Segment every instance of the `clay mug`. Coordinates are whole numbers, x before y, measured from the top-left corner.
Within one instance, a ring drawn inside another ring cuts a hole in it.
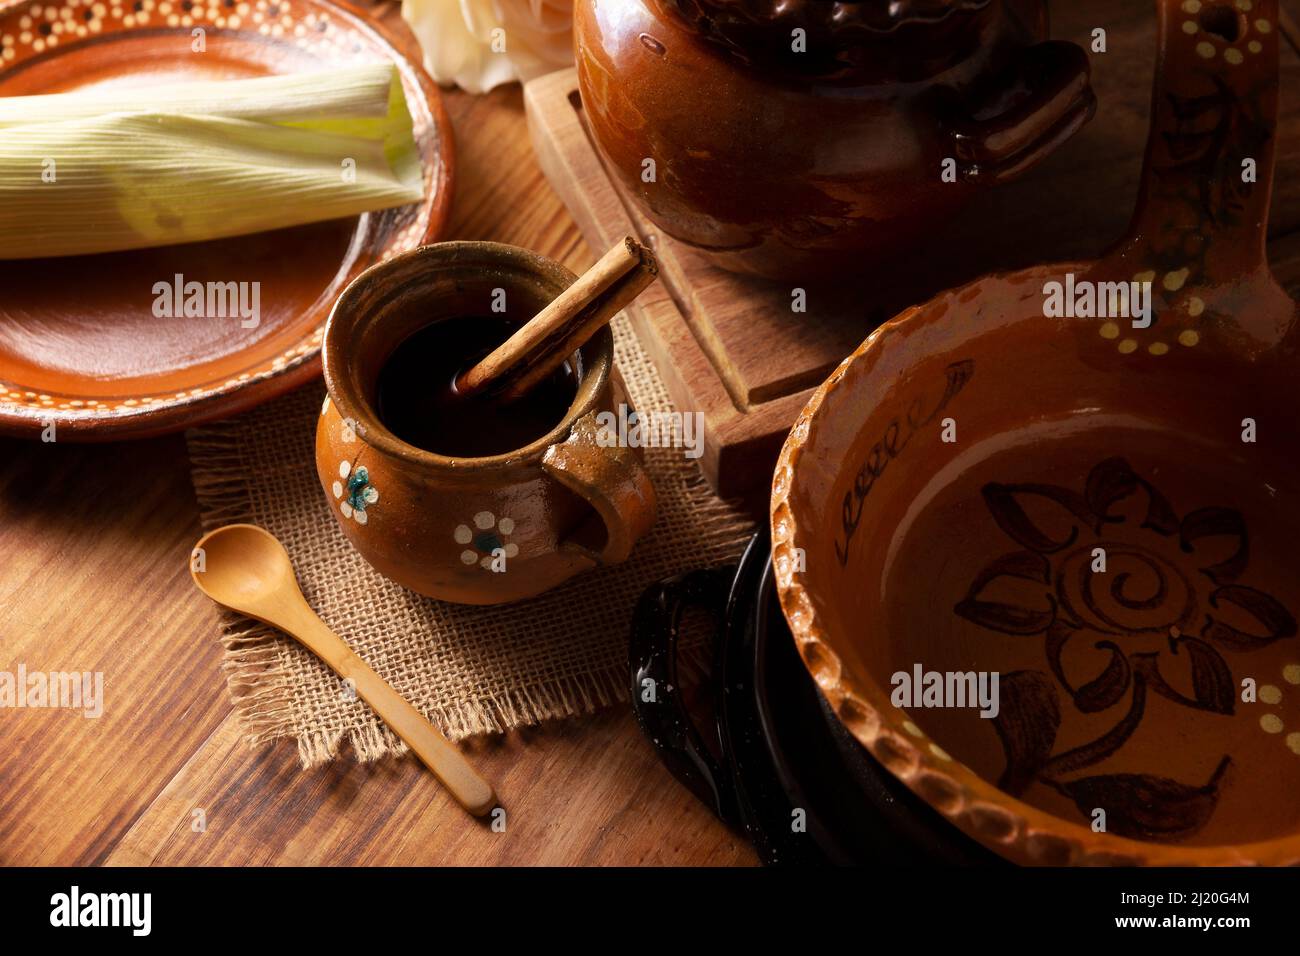
[[[405,443],[390,431],[376,414],[378,374],[389,356],[409,335],[431,323],[489,313],[494,290],[502,290],[522,315],[532,316],[576,279],[574,274],[556,262],[520,248],[490,242],[447,242],[419,248],[380,263],[358,276],[339,297],[327,323],[323,344],[324,375],[328,391],[317,427],[316,462],[321,486],[346,537],[368,562],[391,580],[426,596],[464,604],[496,604],[532,597],[596,565],[622,562],[653,523],[657,499],[637,451],[600,444],[596,417],[625,401],[614,375],[612,332],[605,326],[572,359],[578,381],[575,397],[548,433],[523,447],[489,457],[451,458]]]

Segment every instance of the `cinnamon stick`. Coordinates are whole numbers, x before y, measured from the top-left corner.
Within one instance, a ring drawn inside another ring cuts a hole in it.
[[[521,397],[558,367],[640,293],[658,275],[658,264],[650,250],[630,237],[625,237],[546,307],[495,350],[457,379],[456,388],[462,394],[493,390],[507,400]]]

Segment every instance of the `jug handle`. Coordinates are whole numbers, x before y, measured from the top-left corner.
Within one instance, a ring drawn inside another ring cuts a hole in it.
[[[1008,76],[995,93],[985,96],[970,112],[970,116],[951,125],[951,148],[958,161],[958,174],[965,181],[987,186],[1012,180],[1050,154],[1091,119],[1096,109],[1096,97],[1090,85],[1090,65],[1087,55],[1076,44],[1063,41],[1046,41],[1024,49]]]
[[[614,445],[602,445],[598,438],[599,430],[594,413],[589,412],[575,422],[566,440],[547,449],[542,461],[542,468],[563,485],[586,500],[605,523],[606,537],[603,547],[597,550],[571,539],[563,543],[563,547],[578,551],[600,564],[616,564],[627,559],[635,542],[649,531],[656,515],[656,495],[650,479],[638,454],[631,448]]]

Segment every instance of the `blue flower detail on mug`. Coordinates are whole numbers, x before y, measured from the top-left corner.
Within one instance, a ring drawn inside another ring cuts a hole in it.
[[[496,570],[493,565],[503,556],[508,559],[517,556],[519,552],[518,545],[507,540],[515,527],[513,519],[503,516],[498,520],[492,512],[482,511],[474,515],[472,522],[458,525],[452,534],[456,543],[465,547],[460,556],[462,563],[469,565],[477,564],[485,570]]]
[[[345,460],[340,463],[339,470],[340,480],[335,481],[332,489],[336,499],[343,499],[340,503],[340,510],[345,518],[351,518],[364,526],[368,520],[366,508],[379,500],[379,491],[370,481],[367,469],[363,466],[357,467],[354,471],[350,462]]]

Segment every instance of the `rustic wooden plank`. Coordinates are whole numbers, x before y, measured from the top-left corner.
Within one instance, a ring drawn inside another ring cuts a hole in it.
[[[506,835],[478,831],[411,760],[361,767],[345,761],[303,774],[291,743],[256,751],[245,748],[229,715],[219,664],[215,610],[191,588],[184,564],[198,527],[183,443],[174,438],[98,448],[0,441],[0,543],[6,566],[0,578],[0,670],[24,660],[29,666],[105,670],[107,711],[97,722],[59,711],[4,711],[0,721],[0,863],[291,862],[350,864],[510,862],[721,863],[753,861],[747,846],[715,821],[660,768],[625,710],[475,744],[474,756],[500,785],[511,812]],[[579,270],[594,258],[542,179],[528,148],[518,91],[508,89],[482,98],[448,95],[461,158],[453,234],[529,245]],[[1300,294],[1300,233],[1291,233],[1269,246],[1274,267],[1294,294]],[[193,833],[191,810],[208,809],[208,833]],[[1294,146],[1284,157],[1284,174],[1297,184]],[[1297,105],[1294,71],[1283,91],[1288,110]],[[1294,19],[1297,0],[1284,0]]]
[[[493,781],[507,810],[504,833],[468,817],[414,760],[386,760],[370,766],[343,761],[305,773],[297,769],[294,748],[287,744],[255,751],[244,746],[231,719],[169,785],[109,858],[109,865],[314,865],[327,864],[442,865],[641,865],[726,864],[753,861],[752,851],[743,840],[718,825],[709,812],[673,780],[641,739],[628,712],[614,712],[477,741],[469,750],[474,763]],[[203,810],[205,830],[195,828],[196,810]]]
[[[920,253],[871,276],[872,263],[863,263],[864,287],[848,296],[808,284],[808,313],[790,313],[790,286],[731,275],[708,265],[693,251],[662,234],[641,215],[608,174],[586,130],[573,69],[532,81],[526,92],[534,142],[541,164],[592,245],[606,246],[630,230],[655,246],[664,265],[663,282],[628,309],[635,329],[661,370],[677,405],[705,413],[706,447],[701,465],[722,495],[747,495],[759,502],[783,435],[814,387],[868,332],[872,324],[915,302],[993,271],[1095,257],[1123,233],[1133,210],[1147,130],[1155,46],[1154,5],[1108,0],[1104,3],[1054,5],[1054,35],[1087,44],[1095,26],[1107,30],[1107,52],[1092,54],[1093,85],[1100,101],[1096,120],[1021,181],[980,196],[934,236]],[[1300,97],[1284,95],[1271,234],[1281,238],[1300,227]],[[1283,48],[1282,90],[1300,90],[1300,57],[1295,49]]]
[[[0,584],[0,670],[102,672],[104,713],[94,720],[63,709],[4,709],[0,715],[0,864],[88,864],[100,861],[164,784],[230,711],[220,673],[215,613],[190,584],[185,561],[199,530],[183,441],[175,438],[104,447],[0,441],[0,552],[6,557]]]

